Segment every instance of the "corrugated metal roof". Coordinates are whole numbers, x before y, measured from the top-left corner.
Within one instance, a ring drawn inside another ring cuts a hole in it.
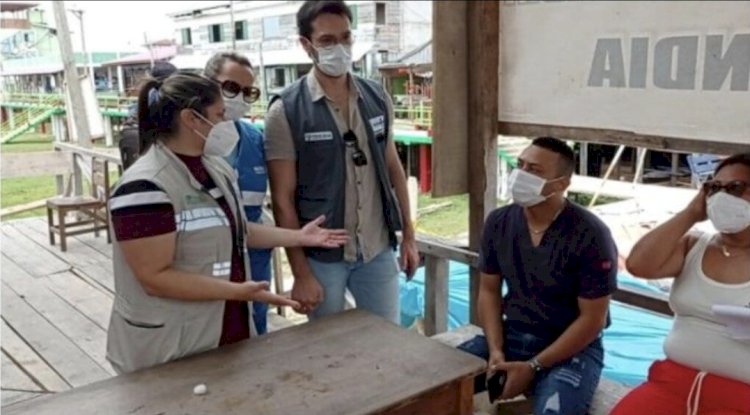
[[[379,67],[383,69],[405,67],[405,66],[431,64],[432,62],[432,38],[423,44],[401,55],[394,61],[386,63]]]
[[[176,44],[171,46],[160,46],[152,47],[150,51],[146,51],[114,60],[102,63],[102,67],[133,64],[150,63],[152,59],[156,61],[168,60],[177,55],[177,48]]]

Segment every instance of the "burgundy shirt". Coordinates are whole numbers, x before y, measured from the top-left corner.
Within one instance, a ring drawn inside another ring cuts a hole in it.
[[[128,183],[119,187],[112,197],[131,196],[132,204],[118,203],[118,207],[110,212],[116,240],[124,241],[160,235],[176,231],[175,214],[173,205],[158,196],[158,192],[167,194],[153,182],[142,180]],[[222,327],[220,345],[230,344],[250,337],[248,303],[244,301],[226,301]],[[235,220],[226,198],[222,195],[215,199],[228,219],[231,228],[233,244],[230,279],[233,282],[245,282],[246,278],[243,259],[240,253],[245,251],[244,247],[237,247],[238,241]],[[197,181],[201,183],[207,193],[217,187],[205,168],[201,156],[186,156],[177,154]],[[145,199],[162,201],[147,204],[140,204]]]

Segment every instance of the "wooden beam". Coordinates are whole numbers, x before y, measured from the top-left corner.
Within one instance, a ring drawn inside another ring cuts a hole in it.
[[[500,2],[492,1],[467,2],[468,69],[468,155],[469,199],[469,241],[471,250],[478,251],[485,219],[488,214],[497,207],[497,147],[498,127],[495,121],[498,115],[500,35],[499,25],[500,13]],[[476,301],[479,291],[479,271],[472,267],[470,279],[470,320],[475,323],[477,319]]]
[[[500,134],[531,137],[550,135],[561,139],[615,145],[625,145],[629,147],[641,147],[653,150],[705,153],[723,155],[750,151],[750,143],[728,143],[706,140],[699,140],[639,134],[635,132],[615,130],[556,126],[551,125],[516,123],[499,121],[498,126]]]
[[[468,82],[468,45],[466,29],[468,1],[435,1],[433,5],[433,66],[434,70],[433,89],[433,108],[432,189],[433,196],[440,197],[466,193],[468,189],[468,151],[467,147],[468,127],[468,97],[469,93]],[[498,118],[496,113],[492,119]]]
[[[27,203],[6,208],[0,209],[0,218],[34,209],[40,208],[45,206],[47,199],[43,199]]]

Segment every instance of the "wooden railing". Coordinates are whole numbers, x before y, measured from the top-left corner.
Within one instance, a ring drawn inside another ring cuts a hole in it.
[[[417,240],[418,251],[424,256],[425,270],[425,297],[424,326],[425,334],[429,336],[447,331],[449,265],[451,261],[467,265],[473,268],[477,268],[479,258],[476,252],[452,244],[448,241],[422,235],[418,235]],[[613,300],[661,315],[672,316],[672,312],[669,306],[666,296],[659,296],[652,293],[627,287],[620,287],[612,296]],[[470,303],[477,300],[474,298],[469,298]],[[475,316],[471,321],[476,322]]]
[[[450,261],[467,265],[472,268],[477,269],[479,258],[478,253],[457,245],[447,240],[421,234],[417,238],[417,247],[424,259],[425,273],[425,295],[424,328],[426,335],[433,335],[447,331],[448,327],[447,314],[448,310],[449,272]],[[74,144],[57,142],[54,147],[58,150],[68,151],[73,154],[73,178],[75,189],[80,192],[82,178],[89,173],[90,169],[85,168],[91,158],[105,160],[122,168],[122,163],[118,154],[109,153],[98,149],[86,148]],[[667,316],[672,315],[666,296],[659,296],[649,292],[621,286],[613,295],[614,300],[645,310]],[[58,176],[58,187],[61,187],[62,176]],[[470,303],[475,302],[476,298],[469,298]],[[470,320],[476,322],[475,315]]]

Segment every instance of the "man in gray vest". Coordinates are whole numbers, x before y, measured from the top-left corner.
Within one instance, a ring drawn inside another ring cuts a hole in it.
[[[296,229],[322,214],[326,216],[325,228],[346,228],[351,236],[351,242],[339,249],[286,249],[295,280],[292,295],[312,318],[339,312],[344,309],[346,289],[350,291],[359,307],[399,323],[399,266],[394,251],[397,244],[396,232],[401,231],[400,265],[410,278],[418,266],[419,259],[410,218],[406,181],[393,138],[393,112],[391,100],[379,84],[350,74],[352,38],[351,26],[352,12],[343,1],[305,1],[296,15],[301,44],[315,63],[311,72],[294,83],[273,99],[265,119],[266,153],[276,222],[279,226]]]

